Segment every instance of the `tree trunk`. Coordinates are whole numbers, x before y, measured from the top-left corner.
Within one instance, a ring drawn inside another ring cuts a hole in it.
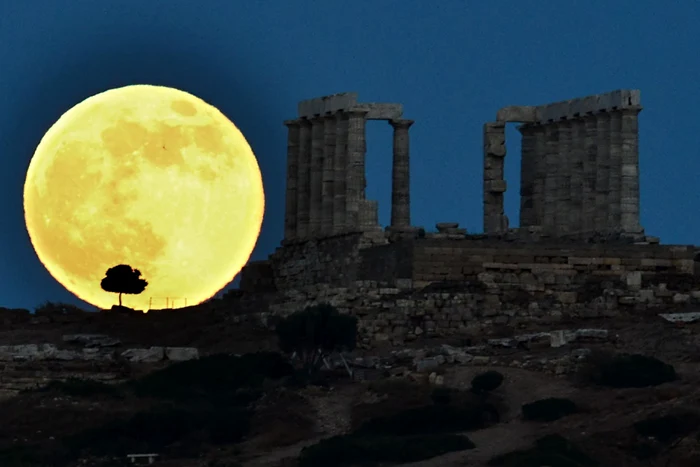
[[[121,308],[122,304],[122,293],[119,293],[119,305]]]

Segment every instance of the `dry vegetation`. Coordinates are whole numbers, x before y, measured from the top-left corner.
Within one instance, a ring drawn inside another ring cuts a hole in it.
[[[425,375],[414,374],[368,382],[352,381],[342,372],[328,374],[323,385],[305,385],[278,357],[217,357],[223,352],[245,353],[276,348],[274,335],[258,326],[230,321],[223,313],[208,312],[205,317],[176,312],[164,313],[143,317],[92,316],[87,319],[22,323],[6,324],[0,333],[9,340],[60,341],[60,335],[72,332],[105,332],[131,344],[196,345],[209,357],[144,376],[134,374],[131,381],[115,387],[75,380],[24,393],[0,404],[0,463],[3,467],[96,466],[124,465],[124,452],[155,450],[162,456],[156,465],[179,467],[374,465],[360,462],[341,464],[359,453],[375,461],[418,466],[520,466],[583,467],[587,466],[680,467],[700,465],[700,371],[695,324],[676,326],[638,320],[605,323],[619,332],[614,344],[599,345],[575,374],[558,377],[517,368],[494,368],[457,365],[439,369],[445,378],[442,388],[429,384]],[[503,375],[502,383],[489,391],[472,391],[474,377],[491,369]],[[674,371],[651,360],[616,357],[625,352],[653,356],[674,367]],[[653,378],[637,381],[640,374]]]

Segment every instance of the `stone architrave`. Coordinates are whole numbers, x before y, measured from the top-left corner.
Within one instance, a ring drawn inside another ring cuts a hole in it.
[[[336,119],[335,143],[334,166],[334,187],[333,191],[334,195],[333,212],[333,233],[339,233],[345,231],[346,227],[346,206],[348,165],[347,160],[348,130],[348,115],[344,112],[336,112]]]
[[[609,113],[610,117],[610,143],[609,188],[608,203],[609,207],[608,214],[608,225],[618,233],[621,229],[621,214],[620,210],[621,192],[622,149],[622,115],[620,111],[614,110]]]
[[[409,144],[409,128],[414,122],[413,120],[401,119],[397,119],[388,121],[394,130],[393,135],[393,154],[392,177],[392,184],[391,227],[397,228],[410,227],[410,167]]]
[[[324,144],[324,121],[323,117],[317,116],[311,120],[311,159],[310,182],[310,206],[309,235],[312,237],[318,237],[321,233],[322,195]]]
[[[303,118],[299,120],[299,153],[298,166],[297,189],[297,237],[302,239],[309,237],[310,209],[310,179],[311,157],[311,124],[307,119]]]
[[[367,110],[361,109],[352,109],[348,111],[348,122],[347,167],[348,172],[346,182],[346,226],[350,229],[356,231],[360,230],[360,221],[359,216],[360,202],[365,199],[365,182],[366,120]]]
[[[607,233],[611,231],[611,226],[608,221],[609,204],[610,168],[610,114],[606,112],[600,112],[595,115],[596,121],[596,140],[597,154],[596,167],[597,169],[595,207],[596,205],[595,224],[596,231],[603,233]]]
[[[288,129],[287,150],[286,194],[284,236],[287,241],[295,238],[297,234],[297,198],[298,176],[299,144],[300,125],[298,120],[289,120],[284,122]]]
[[[620,199],[621,227],[624,232],[639,233],[643,230],[640,223],[640,197],[639,174],[638,131],[638,116],[641,106],[624,109],[620,111],[622,117],[621,134],[622,143],[621,148],[621,195]]]
[[[335,166],[334,168],[335,146],[336,138],[335,134],[336,130],[336,119],[335,115],[327,114],[324,119],[324,146],[322,170],[321,228],[321,234],[324,236],[330,236],[333,232],[334,188]]]

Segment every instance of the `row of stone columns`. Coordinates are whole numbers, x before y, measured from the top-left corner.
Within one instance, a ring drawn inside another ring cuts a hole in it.
[[[521,126],[522,142],[520,227],[542,226],[544,230],[557,235],[583,235],[598,232],[642,232],[639,220],[638,131],[637,116],[642,107],[619,108],[543,123],[529,123]],[[504,211],[504,195],[506,184],[504,179],[505,135],[505,122],[492,122],[484,125],[484,232],[489,233],[503,232],[509,227]]]
[[[365,198],[366,180],[365,167],[367,110],[360,108],[337,112],[309,119],[303,118],[284,122],[288,128],[286,204],[285,209],[285,239],[289,240],[322,237],[344,232],[378,229],[378,207],[376,202]],[[409,128],[414,121],[402,119],[388,121],[394,129],[391,226],[397,228],[410,227]]]
[[[638,135],[637,116],[641,108],[625,108],[584,115],[560,121],[522,125],[519,129],[522,134],[521,196],[520,227],[542,226],[545,231],[560,235],[577,235],[598,232],[642,232],[639,220]],[[486,232],[497,232],[498,225],[485,224]],[[491,217],[495,217],[502,205],[490,208]],[[490,202],[502,203],[491,195],[485,202],[485,208]],[[485,165],[485,173],[491,169]]]

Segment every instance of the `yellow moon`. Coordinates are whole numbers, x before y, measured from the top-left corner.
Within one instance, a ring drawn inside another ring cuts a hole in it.
[[[123,305],[143,310],[194,305],[211,297],[233,280],[248,260],[256,244],[264,213],[264,194],[261,174],[255,155],[241,132],[219,110],[191,94],[172,88],[143,85],[134,85],[106,91],[88,98],[63,114],[42,139],[30,163],[24,187],[24,208],[27,230],[38,257],[53,277],[77,297],[100,308],[108,308],[117,303],[117,295],[103,291],[99,285],[107,269],[119,264],[127,264],[140,271],[149,284],[142,294],[123,296]]]

